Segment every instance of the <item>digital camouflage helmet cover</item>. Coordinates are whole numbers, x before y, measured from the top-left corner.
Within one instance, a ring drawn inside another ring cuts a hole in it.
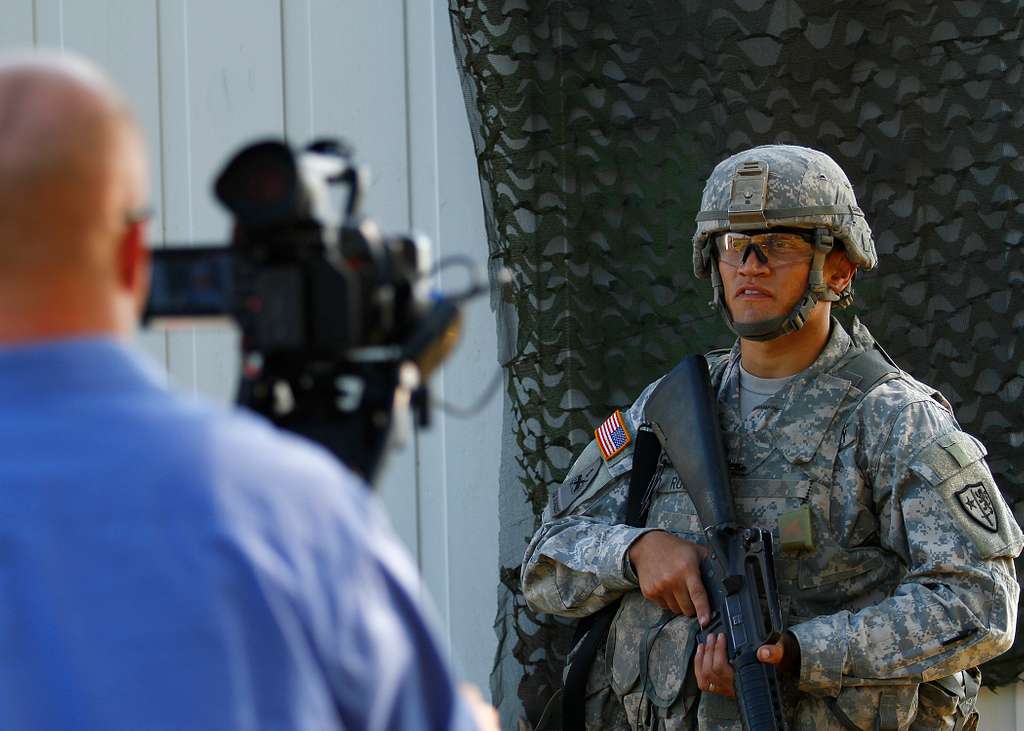
[[[832,293],[824,282],[823,269],[825,259],[837,240],[841,242],[851,262],[865,270],[875,267],[877,259],[873,238],[846,174],[828,155],[810,148],[788,145],[767,145],[740,152],[719,163],[708,178],[703,194],[693,241],[693,262],[695,275],[700,278],[711,278],[714,290],[711,306],[719,310],[730,329],[740,337],[757,340],[768,340],[800,329],[818,301],[828,300],[843,308],[853,300],[852,282],[841,294]],[[805,292],[789,313],[763,322],[748,324],[734,323],[726,305],[722,282],[716,263],[713,235],[726,231],[747,232],[764,231],[779,227],[808,229],[814,232],[814,252]]]

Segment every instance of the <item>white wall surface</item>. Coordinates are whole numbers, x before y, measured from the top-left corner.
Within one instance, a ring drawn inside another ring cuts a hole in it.
[[[1000,688],[995,691],[983,690],[979,698],[980,722],[978,731],[1007,731],[1024,728],[1024,684],[1018,682],[1014,685]]]
[[[437,257],[466,253],[484,266],[487,254],[480,193],[470,135],[454,61],[445,2],[417,0],[0,0],[0,49],[35,46],[76,50],[102,65],[131,98],[146,130],[151,163],[152,202],[158,214],[150,231],[155,244],[224,241],[229,222],[210,194],[212,178],[233,151],[257,137],[286,135],[299,145],[319,136],[344,136],[374,173],[364,209],[388,232],[422,231],[433,240]],[[493,630],[498,576],[497,537],[497,491],[502,397],[500,390],[474,418],[452,418],[436,410],[434,423],[388,463],[379,489],[396,528],[416,558],[440,615],[443,633],[460,674],[486,690],[496,642]],[[183,389],[226,401],[233,399],[238,367],[236,335],[226,329],[143,332],[140,344],[166,366],[172,381]],[[434,381],[434,397],[466,405],[485,389],[497,370],[494,318],[485,297],[468,309],[463,344]],[[455,269],[440,275],[439,286],[461,287],[467,278]]]

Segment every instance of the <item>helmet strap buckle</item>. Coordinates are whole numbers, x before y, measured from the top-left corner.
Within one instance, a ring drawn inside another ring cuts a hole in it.
[[[720,311],[727,315],[724,302],[724,285],[716,264],[713,258],[712,263],[711,268],[710,266],[713,291],[712,299],[709,304],[713,310]]]
[[[839,300],[839,295],[829,290],[824,277],[824,264],[827,257],[834,247],[834,239],[830,231],[824,228],[816,228],[814,234],[814,244],[815,248],[810,271],[808,275],[808,291],[818,300],[824,300],[832,302]]]
[[[814,232],[814,243],[816,252],[822,252],[827,255],[834,247],[834,238],[830,230],[825,228],[816,228]]]

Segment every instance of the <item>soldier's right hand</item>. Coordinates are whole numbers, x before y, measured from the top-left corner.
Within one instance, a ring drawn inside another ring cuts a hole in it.
[[[708,554],[705,547],[660,530],[646,533],[634,542],[628,551],[628,557],[635,569],[643,596],[661,607],[676,613],[697,618],[702,626],[707,624],[711,615],[708,596],[701,579],[700,562]]]

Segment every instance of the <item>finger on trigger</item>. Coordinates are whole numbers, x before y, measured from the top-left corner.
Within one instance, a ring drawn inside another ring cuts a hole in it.
[[[697,616],[703,625],[711,615],[710,608],[709,599],[698,572],[688,577],[687,581],[688,597],[692,605],[694,612],[693,616]]]

